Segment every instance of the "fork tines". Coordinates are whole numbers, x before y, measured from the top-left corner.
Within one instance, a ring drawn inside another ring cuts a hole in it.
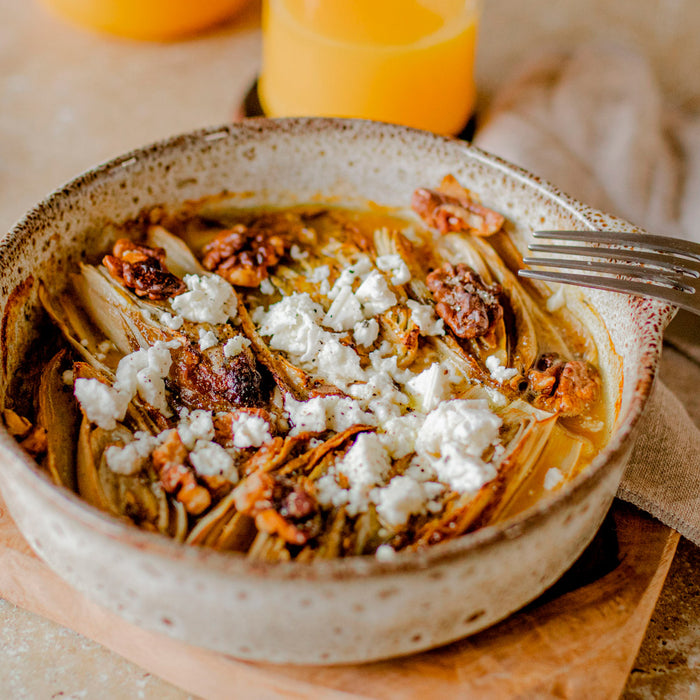
[[[550,239],[553,243],[531,243],[528,249],[534,252],[552,254],[560,257],[527,257],[522,261],[529,266],[586,271],[582,274],[527,269],[518,271],[520,276],[552,282],[565,283],[654,297],[696,313],[700,312],[700,295],[698,291],[700,275],[700,245],[687,241],[661,236],[633,234],[625,232],[599,231],[535,231],[535,239]],[[576,243],[585,243],[588,245],[571,245]]]

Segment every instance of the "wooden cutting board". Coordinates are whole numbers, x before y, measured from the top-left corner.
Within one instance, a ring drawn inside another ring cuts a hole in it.
[[[617,698],[624,687],[677,546],[678,534],[628,505],[616,501],[601,531],[569,573],[552,589],[521,612],[474,637],[431,651],[395,660],[359,666],[329,667],[295,667],[250,663],[188,645],[131,625],[78,593],[45,566],[24,541],[0,499],[0,595],[15,604],[56,621],[100,643],[152,673],[192,693],[207,698],[407,698],[448,697],[483,698]]]

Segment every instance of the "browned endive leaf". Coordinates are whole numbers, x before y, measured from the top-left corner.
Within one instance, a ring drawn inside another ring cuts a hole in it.
[[[38,422],[48,429],[46,467],[56,483],[71,489],[75,489],[75,447],[79,421],[79,412],[70,387],[63,382],[62,373],[67,356],[67,350],[62,350],[51,359],[42,372],[39,390]]]

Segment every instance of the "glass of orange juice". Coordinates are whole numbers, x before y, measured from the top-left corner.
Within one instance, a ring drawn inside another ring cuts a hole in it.
[[[444,134],[457,134],[464,128],[475,106],[474,59],[480,0],[265,0],[263,8],[263,65],[259,83],[259,98],[266,115],[275,117],[304,115],[358,117],[404,124]]]

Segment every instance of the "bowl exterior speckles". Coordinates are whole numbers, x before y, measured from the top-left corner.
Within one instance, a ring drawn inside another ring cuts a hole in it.
[[[535,598],[561,575],[591,540],[612,500],[632,446],[634,429],[650,390],[659,356],[663,330],[673,312],[656,302],[591,291],[582,296],[581,308],[598,321],[599,346],[614,346],[600,357],[611,388],[607,397],[617,416],[613,438],[591,467],[563,489],[516,518],[417,553],[401,554],[388,563],[364,557],[308,564],[251,562],[241,556],[188,547],[126,525],[93,509],[71,493],[56,487],[4,430],[0,431],[0,488],[14,518],[33,548],[59,575],[99,603],[135,623],[191,643],[247,659],[304,664],[364,662],[414,652],[461,638],[496,622]],[[524,242],[532,228],[636,230],[630,225],[577,203],[535,177],[464,143],[400,127],[354,120],[292,119],[275,121],[260,120],[192,133],[136,151],[91,171],[50,196],[23,219],[0,246],[0,272],[2,304],[0,394],[4,397],[15,368],[21,363],[41,314],[36,300],[39,279],[52,291],[65,284],[65,275],[87,251],[103,250],[109,243],[104,224],[134,218],[142,208],[160,205],[175,209],[183,202],[229,191],[244,205],[301,203],[326,195],[345,203],[373,201],[390,206],[406,206],[414,187],[436,184],[449,172],[512,222],[515,236]]]

